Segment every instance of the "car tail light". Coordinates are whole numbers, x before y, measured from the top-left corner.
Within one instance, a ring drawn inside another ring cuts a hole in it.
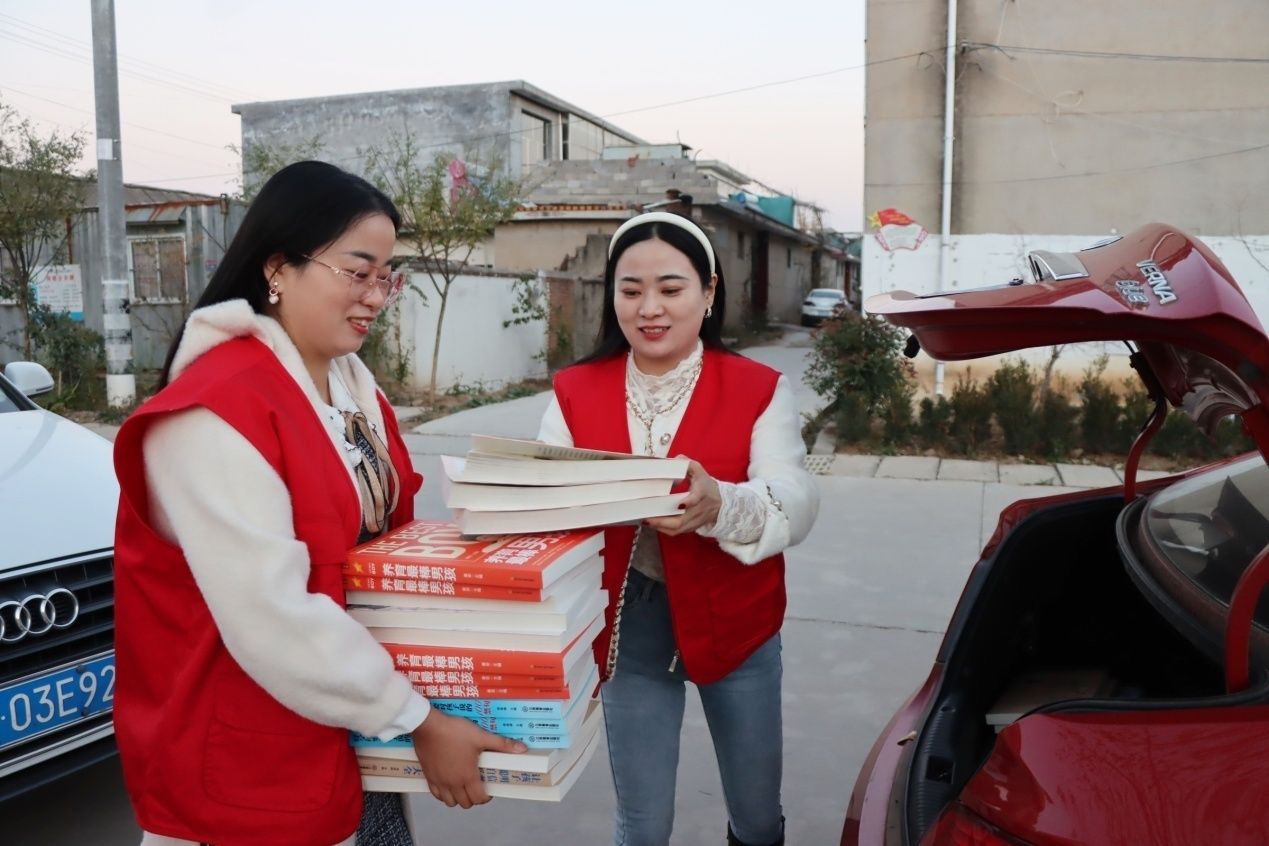
[[[958,803],[952,803],[939,817],[932,828],[921,841],[921,846],[1027,846],[1027,842],[1007,834]]]

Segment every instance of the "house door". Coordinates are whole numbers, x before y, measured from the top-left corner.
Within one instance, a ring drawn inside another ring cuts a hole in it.
[[[768,306],[769,234],[765,232],[759,232],[753,236],[751,309],[756,314],[765,314]]]

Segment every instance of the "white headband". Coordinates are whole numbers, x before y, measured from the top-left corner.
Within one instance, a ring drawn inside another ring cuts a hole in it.
[[[614,247],[623,234],[634,227],[645,223],[662,222],[677,226],[690,234],[698,240],[707,254],[711,276],[716,273],[715,254],[705,233],[691,220],[681,215],[659,211],[654,211],[641,214],[629,219],[618,228],[612,237],[608,249],[608,259],[612,258]]]

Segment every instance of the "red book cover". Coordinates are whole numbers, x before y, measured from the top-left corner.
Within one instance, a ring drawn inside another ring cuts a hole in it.
[[[603,533],[599,529],[482,537],[463,535],[453,523],[445,521],[416,520],[352,550],[344,567],[346,588],[355,589],[354,580],[365,577],[388,578],[401,581],[461,583],[542,589],[603,549]]]
[[[436,646],[423,646],[389,643],[384,645],[391,656],[397,671],[408,674],[413,671],[437,671],[530,676],[565,677],[573,667],[590,655],[594,632],[589,630],[580,635],[562,652],[539,652]]]

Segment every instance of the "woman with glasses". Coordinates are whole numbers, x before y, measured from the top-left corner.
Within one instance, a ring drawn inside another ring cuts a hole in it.
[[[788,380],[773,369],[728,351],[722,341],[725,288],[715,253],[706,233],[688,217],[654,211],[623,222],[609,242],[600,339],[595,352],[555,376],[555,400],[543,417],[539,438],[549,443],[657,456],[687,455],[691,460],[682,514],[647,520],[642,527],[614,527],[605,531],[604,584],[610,598],[605,628],[594,644],[605,682],[601,688],[610,762],[617,801],[614,842],[618,846],[664,846],[670,842],[686,686],[690,681],[698,690],[717,758],[728,818],[727,843],[733,846],[776,846],[785,842],[782,809],[781,628],[785,607],[783,550],[805,538],[818,511],[818,490],[805,468],[799,416]]]
[[[348,731],[385,738],[411,733],[431,792],[449,806],[488,802],[475,762],[481,750],[521,751],[524,747],[434,710],[395,669],[387,652],[343,609],[342,565],[349,548],[410,519],[422,478],[414,471],[390,407],[356,354],[381,311],[396,299],[405,280],[389,266],[401,218],[388,198],[362,179],[325,163],[302,162],[280,170],[264,185],[167,357],[158,393],[127,419],[116,438],[115,461],[122,488],[115,550],[117,683],[114,716],[124,775],[146,846],[210,843],[315,846],[354,844],[393,846],[412,843],[398,794],[363,794]]]

